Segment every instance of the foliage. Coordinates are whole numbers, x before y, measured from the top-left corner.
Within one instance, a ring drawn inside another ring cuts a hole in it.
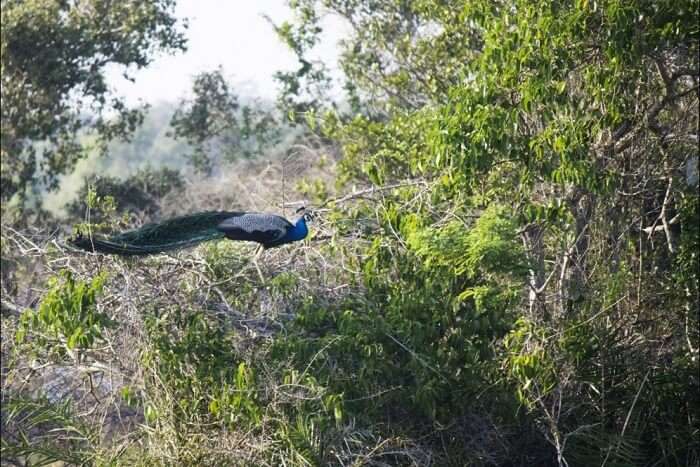
[[[3,430],[2,449],[3,459],[38,466],[53,465],[58,462],[76,465],[83,465],[95,461],[96,454],[94,447],[96,440],[94,428],[86,425],[76,417],[70,400],[54,403],[44,400],[12,399],[4,402]],[[31,431],[41,430],[44,434],[38,438],[31,436]]]
[[[151,384],[165,386],[173,412],[167,415],[177,424],[176,430],[181,431],[180,424],[185,425],[202,417],[209,417],[214,421],[229,427],[239,426],[243,423],[254,424],[261,416],[255,399],[254,374],[243,361],[239,362],[232,343],[225,345],[230,339],[221,328],[208,323],[206,317],[199,313],[187,313],[182,310],[169,310],[147,319],[146,328],[151,344],[143,357],[146,368],[153,368],[155,381]],[[155,405],[147,405],[145,410],[146,422],[157,424],[162,414]]]
[[[184,181],[180,171],[166,168],[157,169],[147,168],[138,171],[131,176],[123,180],[115,177],[98,177],[93,181],[85,180],[77,195],[77,199],[67,205],[68,218],[74,220],[86,220],[86,211],[89,207],[89,221],[98,224],[109,220],[116,215],[132,215],[142,219],[148,219],[155,218],[160,211],[160,200],[169,193],[181,191],[184,186]],[[98,200],[110,197],[113,206],[100,209]]]
[[[61,356],[74,351],[78,351],[91,348],[101,339],[105,328],[111,326],[113,322],[107,314],[98,310],[96,300],[105,280],[105,275],[98,275],[88,283],[75,280],[69,270],[61,273],[61,278],[55,278],[49,281],[49,289],[37,310],[27,310],[22,314],[16,338],[18,343],[22,343],[30,337],[34,346],[51,350]]]
[[[495,339],[490,358],[501,354],[509,387],[535,420],[539,421],[560,465],[571,459],[589,459],[581,463],[626,462],[622,453],[645,442],[655,444],[642,458],[626,458],[627,462],[652,462],[665,445],[681,465],[698,455],[694,447],[680,453],[668,445],[654,416],[629,409],[629,401],[664,408],[676,398],[653,375],[686,370],[663,369],[662,359],[697,350],[696,330],[668,323],[658,309],[685,309],[673,322],[692,322],[688,311],[697,307],[694,296],[676,289],[657,295],[651,291],[665,286],[665,271],[678,270],[667,259],[695,241],[684,235],[695,230],[697,210],[683,224],[681,215],[670,221],[684,203],[697,199],[697,187],[686,175],[698,136],[689,122],[697,122],[697,2],[651,4],[612,2],[463,2],[449,5],[436,2],[295,2],[300,17],[298,37],[318,35],[318,11],[326,9],[347,19],[354,33],[344,44],[343,68],[355,87],[354,99],[363,115],[323,117],[323,129],[342,146],[339,180],[377,185],[413,185],[337,215],[376,220],[373,228],[358,227],[354,234],[368,239],[372,245],[359,251],[368,297],[378,284],[380,313],[368,322],[382,323],[394,306],[424,325],[411,328],[407,315],[397,321],[409,329],[399,336],[416,355],[427,355],[439,336],[420,341],[424,328],[441,329],[426,311],[441,303],[434,315],[446,319],[448,306],[464,299],[489,305],[490,289],[506,299],[493,302],[509,310],[500,329],[508,334],[502,349]],[[666,347],[667,357],[650,357],[660,328],[641,324],[640,318],[663,324],[669,335],[687,336]],[[691,427],[670,409],[662,418],[674,420],[672,432],[689,439]],[[505,236],[493,236],[493,206],[509,206],[500,215]],[[584,419],[596,427],[598,435],[576,431]],[[589,452],[592,441],[605,456],[592,461]],[[417,290],[403,282],[412,277],[427,284]],[[645,399],[650,392],[668,399],[662,404]],[[458,405],[442,400],[447,413],[455,415]],[[619,332],[630,325],[638,342]],[[526,261],[514,259],[521,243]],[[411,252],[422,258],[424,267],[417,267]],[[415,395],[432,386],[425,380]],[[688,276],[697,283],[697,265]],[[495,272],[511,272],[507,282]],[[592,376],[590,368],[609,368]],[[567,406],[566,416],[559,415],[559,405]],[[633,415],[637,429],[627,428]],[[479,335],[472,327],[464,336]],[[470,355],[462,348],[455,355]]]
[[[299,68],[293,71],[284,72],[280,71],[275,73],[274,77],[280,83],[282,88],[278,98],[278,106],[282,112],[290,116],[290,121],[295,122],[297,116],[309,112],[313,112],[333,101],[328,98],[331,82],[326,64],[309,58],[308,53],[320,42],[319,34],[323,31],[319,25],[320,17],[319,11],[311,5],[304,5],[296,3],[293,11],[299,24],[294,24],[288,21],[275,25],[271,18],[267,18],[281,42],[287,46],[296,56],[299,63]]]
[[[74,364],[92,363],[89,353],[104,343],[106,331],[115,326],[115,322],[97,306],[97,298],[101,293],[107,278],[104,274],[97,275],[90,282],[77,281],[69,270],[63,270],[60,275],[49,280],[49,288],[36,310],[26,309],[20,317],[15,336],[15,353],[11,358],[16,360],[26,356],[30,356],[32,369],[55,365],[64,369]],[[48,394],[28,394],[21,391],[3,392],[2,458],[33,465],[51,465],[57,461],[79,465],[100,461],[108,464],[111,454],[101,448],[97,424],[78,415],[73,399],[56,400],[65,388],[58,388]],[[12,380],[14,375],[10,374],[6,378]]]
[[[190,100],[182,100],[171,121],[174,138],[184,139],[195,149],[188,157],[196,170],[208,174],[222,161],[230,162],[238,158],[248,158],[259,155],[279,141],[279,125],[272,113],[264,110],[260,101],[241,106],[239,99],[231,90],[220,70],[202,73],[195,77],[193,87],[194,98]]]
[[[105,82],[104,72],[107,65],[142,68],[149,64],[154,53],[160,50],[170,52],[184,50],[184,38],[173,15],[174,4],[173,0],[110,3],[99,0],[79,2],[63,2],[52,0],[19,1],[2,0],[1,66],[2,80],[2,199],[4,203],[16,196],[21,203],[29,191],[41,187],[56,189],[59,175],[70,172],[77,161],[85,155],[86,149],[77,138],[81,132],[88,131],[97,135],[97,142],[102,146],[115,137],[125,138],[142,122],[141,110],[127,108],[121,99],[111,94]],[[117,119],[107,118],[107,114],[117,114]]]
[[[419,250],[418,254],[393,250],[389,243],[375,241],[363,266],[364,297],[351,297],[338,303],[328,303],[321,298],[307,301],[299,311],[290,335],[276,341],[273,354],[276,360],[290,361],[301,371],[307,372],[332,393],[342,395],[343,413],[369,424],[391,417],[403,420],[402,424],[393,426],[392,431],[408,436],[426,426],[442,426],[470,412],[484,386],[499,385],[494,378],[497,368],[493,359],[495,344],[509,328],[511,309],[518,301],[509,273],[518,271],[508,261],[518,262],[519,246],[509,244],[513,234],[505,229],[498,208],[481,218],[477,229],[485,237],[475,236],[462,228],[452,233],[466,245],[465,249],[452,239],[443,242],[457,249],[470,251],[465,264],[460,256],[445,259],[440,249],[443,239],[432,244],[419,240],[432,237],[413,223],[414,215],[395,216],[396,231],[405,232]],[[479,258],[492,256],[503,257],[501,270],[484,270],[479,264]],[[463,453],[465,446],[457,440],[442,439],[449,451]],[[511,246],[505,253],[501,242]],[[484,237],[492,240],[482,243]]]

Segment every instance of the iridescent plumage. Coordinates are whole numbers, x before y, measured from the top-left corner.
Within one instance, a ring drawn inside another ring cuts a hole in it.
[[[85,250],[109,254],[128,255],[149,255],[177,249],[190,247],[209,240],[225,238],[236,240],[257,242],[265,248],[269,248],[304,239],[308,233],[306,222],[307,215],[303,213],[294,224],[283,217],[266,213],[211,211],[177,217],[158,223],[144,225],[143,227],[104,238],[79,234],[70,241],[75,246]]]

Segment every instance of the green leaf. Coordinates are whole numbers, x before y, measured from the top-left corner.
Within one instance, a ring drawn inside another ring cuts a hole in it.
[[[77,347],[80,343],[83,336],[83,332],[81,327],[79,325],[68,339],[67,342],[67,346],[69,349],[73,349]]]

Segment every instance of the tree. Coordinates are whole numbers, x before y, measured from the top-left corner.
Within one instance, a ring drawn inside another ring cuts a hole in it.
[[[124,67],[127,77],[129,67],[141,68],[147,66],[158,52],[174,53],[185,49],[185,39],[174,13],[175,0],[130,1],[114,2],[102,0],[84,0],[73,2],[54,0],[2,0],[2,27],[0,52],[2,84],[1,154],[2,160],[2,202],[14,199],[23,205],[30,190],[39,188],[56,189],[59,175],[69,172],[86,151],[85,135],[92,135],[92,139],[103,152],[109,139],[126,138],[142,121],[144,109],[128,109],[120,97],[114,95],[105,82],[105,71],[108,66],[119,65]]]
[[[697,310],[697,266],[690,267],[688,252],[697,249],[698,202],[697,179],[686,175],[697,164],[699,79],[699,2],[549,1],[409,1],[369,2],[307,0],[295,3],[300,21],[285,29],[295,38],[319,35],[318,18],[330,12],[347,19],[354,31],[343,43],[342,67],[352,83],[361,114],[324,117],[327,132],[342,146],[341,180],[373,186],[383,195],[338,212],[337,218],[377,219],[373,229],[359,228],[355,235],[366,238],[372,246],[357,252],[370,296],[375,289],[382,318],[433,367],[464,373],[462,354],[488,326],[491,338],[468,365],[485,384],[495,373],[510,381],[517,398],[546,429],[545,436],[561,466],[570,455],[583,466],[607,462],[643,462],[626,456],[643,439],[686,460],[699,454],[691,442],[693,408],[674,401],[691,399],[689,391],[655,382],[654,377],[683,381],[697,370],[699,335],[691,310]],[[621,408],[636,395],[646,411],[634,414],[636,430],[622,429],[630,415]],[[521,250],[527,257],[528,276],[511,276],[518,270],[505,253]],[[447,337],[464,334],[463,321],[488,316],[460,345]],[[519,277],[522,305],[503,300]],[[685,442],[679,451],[667,437],[653,434],[670,430]],[[422,312],[420,323],[440,324],[436,336],[412,321]],[[517,236],[499,235],[490,228],[510,224]],[[651,449],[640,454],[647,462],[661,461]],[[589,435],[578,429],[587,422],[599,428]],[[443,406],[451,418],[465,407]],[[671,277],[683,277],[681,289],[669,285]],[[421,291],[406,304],[402,298],[417,290]],[[384,186],[404,186],[387,195]],[[448,322],[456,309],[462,321]],[[422,402],[445,402],[435,395]],[[491,366],[500,359],[504,373]],[[503,312],[508,330],[502,338]],[[512,275],[502,277],[504,263]],[[483,350],[492,344],[493,358]]]
[[[314,46],[322,40],[321,18],[325,15],[337,15],[350,25],[352,34],[341,41],[340,67],[344,73],[347,98],[354,112],[361,111],[383,117],[397,109],[418,109],[427,104],[447,101],[450,88],[464,82],[470,74],[470,64],[478,56],[484,41],[476,27],[470,27],[464,23],[469,14],[458,3],[442,2],[378,1],[359,3],[352,0],[334,0],[330,1],[302,0],[294,2],[295,20],[277,26],[276,31],[282,40],[297,56],[301,66],[297,71],[276,74],[283,85],[281,100],[288,107],[298,111],[330,107],[327,94],[329,78],[325,64],[312,60],[308,56]]]
[[[209,174],[215,166],[216,159],[230,162],[238,158],[248,158],[260,155],[280,141],[280,126],[271,110],[267,110],[262,102],[256,101],[243,105],[239,102],[239,97],[231,90],[220,69],[210,72],[204,72],[196,76],[193,85],[194,98],[190,100],[182,99],[171,120],[174,137],[187,142],[195,151],[188,156],[196,171]]]
[[[158,169],[147,167],[137,171],[132,175],[125,179],[107,176],[97,178],[93,181],[85,180],[74,200],[66,205],[67,216],[71,221],[78,222],[86,219],[86,199],[91,205],[89,218],[91,223],[105,223],[119,215],[123,217],[135,217],[140,223],[157,218],[161,208],[160,201],[169,193],[183,191],[184,181],[179,171],[165,167]],[[109,198],[112,201],[108,204],[115,210],[112,212],[105,212],[97,201]],[[90,203],[91,198],[95,201]]]

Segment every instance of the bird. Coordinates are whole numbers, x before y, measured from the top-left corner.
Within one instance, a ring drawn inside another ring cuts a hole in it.
[[[80,232],[69,241],[72,245],[85,251],[126,256],[145,256],[193,246],[206,241],[224,238],[237,241],[249,241],[258,243],[263,250],[302,240],[308,236],[308,228],[306,223],[310,218],[310,213],[303,207],[295,211],[299,216],[294,223],[279,215],[257,212],[209,211],[180,216],[158,223],[147,224],[137,229],[124,232],[105,238],[84,235]]]

